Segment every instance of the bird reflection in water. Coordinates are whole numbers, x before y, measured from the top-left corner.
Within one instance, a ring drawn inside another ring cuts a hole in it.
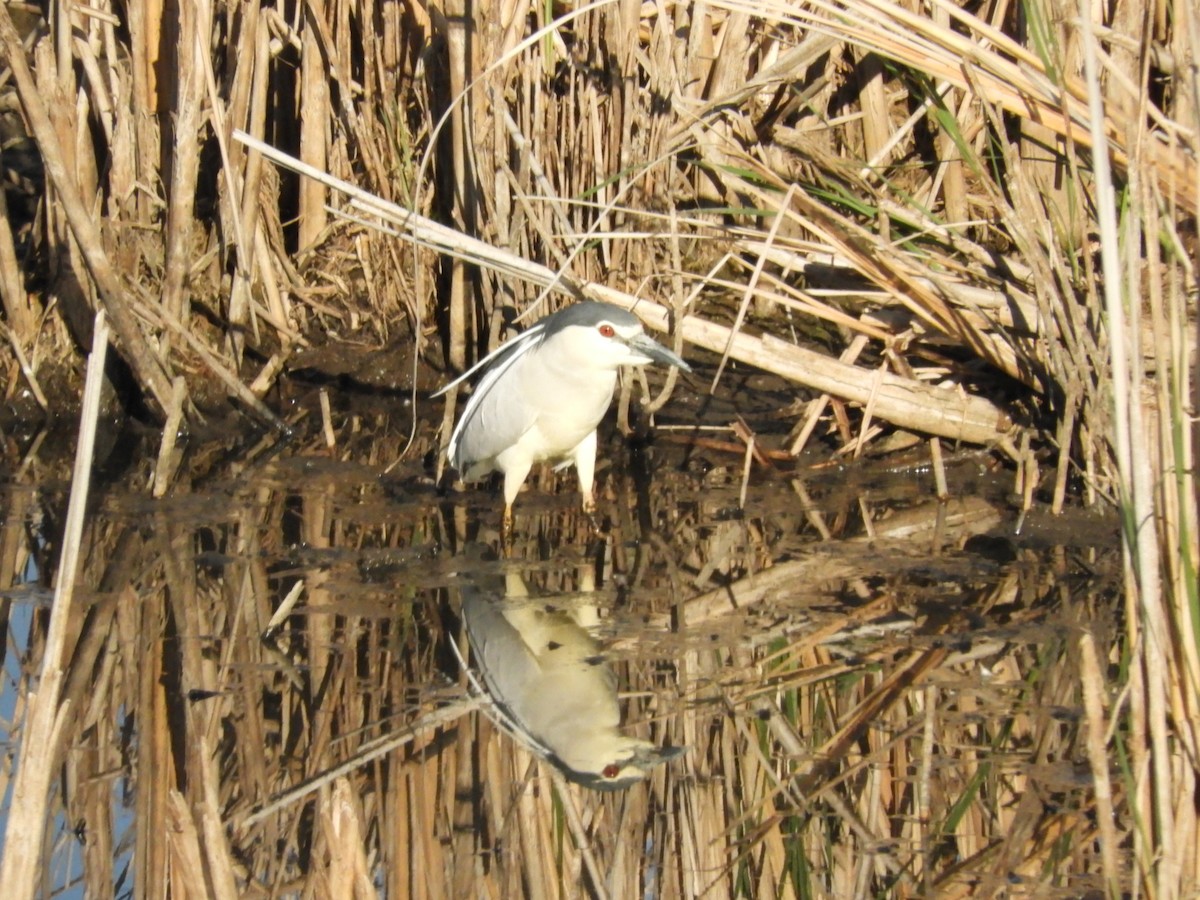
[[[560,609],[531,599],[519,573],[506,574],[504,596],[499,595],[498,578],[492,590],[473,585],[462,589],[463,616],[474,662],[504,728],[530,750],[558,768],[569,780],[599,790],[620,790],[646,778],[654,768],[682,754],[684,747],[661,747],[621,733],[616,676],[602,654],[602,647],[587,628],[598,620],[594,604],[570,604]]]

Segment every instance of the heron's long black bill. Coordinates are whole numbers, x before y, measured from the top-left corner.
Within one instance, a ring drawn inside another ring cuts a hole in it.
[[[651,362],[676,367],[685,372],[692,372],[690,366],[679,356],[656,342],[644,334],[640,334],[628,341],[628,346],[633,350],[647,357]]]
[[[629,762],[645,770],[649,770],[654,767],[675,759],[687,751],[687,746],[666,746],[655,748],[646,748],[638,751]]]

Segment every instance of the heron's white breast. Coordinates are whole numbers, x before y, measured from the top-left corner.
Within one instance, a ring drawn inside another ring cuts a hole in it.
[[[585,366],[566,366],[534,357],[522,361],[520,374],[522,395],[535,411],[535,419],[528,438],[540,450],[536,454],[536,461],[552,461],[567,455],[599,425],[611,403],[616,383],[616,369]]]

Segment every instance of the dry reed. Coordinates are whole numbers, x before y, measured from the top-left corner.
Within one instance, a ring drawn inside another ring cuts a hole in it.
[[[71,407],[71,367],[91,348],[93,312],[103,309],[136,393],[167,425],[154,471],[141,473],[164,510],[184,501],[197,475],[173,445],[177,427],[233,406],[279,432],[288,427],[265,399],[302,349],[331,335],[461,369],[501,335],[511,314],[538,315],[551,292],[638,305],[650,325],[715,355],[714,392],[729,390],[732,364],[766,369],[814,392],[785,445],[797,454],[818,436],[853,458],[879,451],[890,432],[979,446],[1013,468],[1023,512],[1112,503],[1123,519],[1123,620],[1111,622],[1108,590],[1057,589],[1038,561],[959,588],[972,609],[999,609],[1018,635],[980,664],[946,646],[970,623],[952,616],[843,658],[823,640],[857,620],[852,612],[782,624],[770,619],[799,577],[839,586],[869,609],[912,606],[911,586],[853,555],[814,562],[770,542],[748,467],[734,465],[729,497],[687,497],[691,514],[657,506],[660,587],[681,605],[648,611],[657,631],[724,623],[717,647],[681,637],[671,686],[640,661],[628,664],[636,722],[684,698],[695,712],[654,728],[694,748],[682,766],[622,799],[577,798],[579,820],[567,828],[565,794],[482,724],[449,726],[259,819],[255,811],[369,748],[378,731],[420,723],[445,697],[411,692],[436,670],[428,632],[448,579],[400,567],[411,594],[384,598],[322,565],[320,553],[354,546],[400,557],[465,533],[422,503],[402,525],[348,517],[332,484],[289,492],[287,464],[251,455],[234,514],[192,530],[165,516],[152,534],[90,525],[79,548],[95,584],[114,579],[68,636],[64,690],[45,680],[14,726],[63,765],[61,808],[87,832],[86,883],[101,895],[124,877],[141,896],[181,886],[212,894],[386,888],[391,896],[431,895],[475,881],[490,893],[716,895],[1001,893],[1012,879],[1051,889],[1183,895],[1200,876],[1195,797],[1200,711],[1196,325],[1200,21],[1188,0],[1062,9],[1046,0],[966,6],[943,0],[544,6],[516,2],[435,9],[390,0],[309,2],[292,11],[256,4],[110,5],[0,5],[0,102],[6,190],[0,197],[0,278],[9,402],[30,417]],[[369,448],[326,413],[319,453],[387,462],[434,449],[428,434]],[[20,689],[59,664],[66,606],[31,628]],[[120,854],[105,794],[118,771],[135,790],[132,873],[114,871]],[[23,532],[31,501],[14,489],[2,545],[6,588],[37,549]],[[278,646],[256,643],[293,580],[304,579],[303,610]],[[922,531],[922,547],[955,547],[973,511],[941,507]],[[586,531],[578,521],[545,511],[543,545],[568,547]],[[853,514],[869,537],[893,528],[862,498]],[[52,738],[35,724],[70,708],[80,727]],[[1050,604],[1063,610],[1063,631],[1022,632]],[[261,145],[284,150],[318,178],[275,168]],[[637,581],[643,562],[616,541],[613,567]],[[13,888],[33,892],[42,855],[32,852]],[[762,603],[761,640],[729,640]],[[632,503],[613,524],[618,537],[643,534]],[[824,540],[845,538],[847,515],[811,527]],[[9,812],[40,818],[48,787]],[[220,578],[205,570],[208,553],[227,555]],[[725,509],[743,509],[744,527],[720,522]],[[38,446],[12,467],[25,478]]]

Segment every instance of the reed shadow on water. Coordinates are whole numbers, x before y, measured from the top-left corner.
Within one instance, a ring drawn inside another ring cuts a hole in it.
[[[174,492],[152,504],[141,491],[149,462],[134,463],[127,482],[105,485],[86,524],[82,616],[74,623],[67,692],[73,711],[55,828],[57,859],[82,858],[76,877],[100,895],[145,883],[154,864],[185,884],[233,884],[238,892],[324,890],[333,873],[388,896],[962,893],[1020,883],[1065,895],[1094,886],[1091,776],[1082,751],[1081,634],[1111,642],[1118,629],[1113,522],[1078,515],[1074,521],[1031,521],[1016,535],[1005,483],[973,455],[950,460],[952,499],[934,499],[933,478],[920,462],[752,468],[719,441],[688,440],[686,431],[624,440],[611,424],[602,428],[598,538],[579,509],[574,476],[545,470],[530,475],[507,559],[489,559],[471,546],[497,543],[500,497],[487,487],[440,495],[422,461],[434,447],[425,423],[415,446],[394,471],[408,424],[376,416],[346,431],[335,455],[316,432],[258,445],[233,439],[189,447]],[[4,546],[33,555],[40,583],[51,581],[62,484],[49,466],[5,487]],[[523,654],[518,700],[493,696],[511,717],[504,728],[487,696],[504,693],[481,662],[479,611],[507,630],[500,668]],[[7,609],[32,608],[32,622],[14,634],[13,687],[23,689],[37,670],[45,619],[34,585],[9,591]],[[572,753],[594,750],[602,739],[647,762],[635,777],[595,792]],[[211,835],[181,826],[188,804],[200,809]],[[548,658],[571,653],[571,664],[555,670]]]

